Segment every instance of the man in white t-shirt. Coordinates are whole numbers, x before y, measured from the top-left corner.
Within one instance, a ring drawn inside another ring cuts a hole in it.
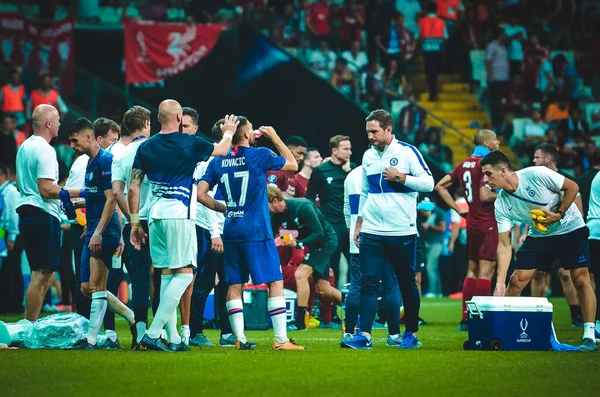
[[[485,175],[484,182],[493,189],[502,189],[495,202],[495,214],[498,225],[499,243],[497,252],[498,268],[495,296],[518,296],[538,269],[543,270],[552,264],[554,258],[559,258],[564,268],[570,270],[572,279],[580,297],[584,324],[584,333],[582,342],[578,349],[582,351],[598,351],[594,337],[595,325],[596,299],[591,284],[588,270],[589,264],[588,229],[579,210],[573,203],[579,189],[576,183],[553,171],[546,167],[530,167],[514,172],[511,167],[510,162],[503,152],[497,150],[486,155],[480,162]],[[516,222],[532,224],[531,212],[534,208],[545,212],[545,219],[541,223],[547,230],[543,232],[534,227],[530,227],[529,235],[517,253],[517,264],[507,289],[505,284],[512,253],[510,232]]]
[[[84,226],[80,225],[76,220],[70,220],[71,226],[71,238],[75,262],[76,284],[76,294],[75,301],[77,313],[89,319],[91,301],[82,293],[80,288],[81,282],[80,268],[85,236],[84,235]],[[81,154],[72,164],[65,186],[66,189],[83,189],[85,185],[85,176],[86,170],[89,160],[89,156],[85,154]],[[101,147],[106,150],[116,142],[119,136],[119,130],[118,126],[114,121],[110,120],[114,125],[113,128],[98,128],[96,131],[96,140]],[[82,198],[74,201],[75,207],[85,207],[85,200]]]
[[[129,223],[130,215],[126,194],[128,190],[131,176],[133,162],[138,148],[150,135],[150,118],[151,112],[147,109],[140,106],[134,106],[125,112],[122,123],[122,140],[127,143],[119,157],[114,156],[112,166],[112,186],[117,202],[122,213],[124,226],[123,233],[125,246],[124,255],[124,263],[127,268],[131,283],[132,294],[131,303],[136,323],[131,330],[136,339],[132,341],[132,349],[140,349],[139,343],[146,331],[148,319],[148,301],[150,294],[150,278],[152,261],[148,244],[142,244],[140,250],[134,249],[130,241],[131,227]],[[151,195],[148,179],[144,177],[140,192],[140,224],[146,234],[148,233],[148,212]]]
[[[22,195],[17,205],[19,216],[19,228],[23,237],[27,257],[31,270],[31,282],[27,288],[25,318],[31,322],[38,319],[44,298],[54,280],[53,273],[58,270],[61,244],[60,207],[59,201],[70,203],[70,197],[80,197],[80,189],[66,190],[57,186],[58,176],[58,163],[55,150],[49,143],[51,139],[57,137],[60,124],[58,111],[52,105],[38,105],[32,115],[33,135],[23,143],[17,154],[16,163],[17,184]]]

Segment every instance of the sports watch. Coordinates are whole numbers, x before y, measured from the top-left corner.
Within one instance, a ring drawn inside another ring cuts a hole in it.
[[[397,182],[400,183],[401,182],[401,178],[402,174],[403,173],[399,172],[398,173],[395,177],[394,179],[396,183]]]
[[[562,220],[563,219],[565,215],[565,212],[563,211],[558,210],[557,212],[560,216]]]

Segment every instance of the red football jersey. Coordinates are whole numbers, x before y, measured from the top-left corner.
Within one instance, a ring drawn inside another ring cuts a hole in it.
[[[295,197],[300,198],[305,198],[306,196],[309,179],[306,178],[298,173],[296,174],[295,175],[295,193],[296,193]]]
[[[495,227],[496,223],[493,203],[482,203],[480,197],[480,187],[486,185],[483,181],[484,177],[480,163],[481,156],[470,156],[458,165],[450,174],[453,183],[459,182],[469,207],[469,211],[467,221],[467,229],[484,230],[489,230],[489,227]]]
[[[296,190],[295,173],[290,171],[267,171],[267,183],[271,183],[277,185],[286,198],[292,198],[296,197]]]

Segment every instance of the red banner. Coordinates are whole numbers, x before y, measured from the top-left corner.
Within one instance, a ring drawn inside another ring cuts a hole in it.
[[[228,24],[195,24],[161,23],[129,19],[124,21],[125,76],[127,84],[157,82],[182,72],[194,66],[210,52],[216,43],[222,31],[228,28]]]
[[[21,67],[32,70],[36,73],[47,73],[52,76],[56,86],[65,96],[73,91],[74,63],[74,21],[72,17],[68,17],[60,21],[53,22],[50,26],[42,27],[16,14],[10,13],[0,13],[1,56],[3,61],[13,67]]]

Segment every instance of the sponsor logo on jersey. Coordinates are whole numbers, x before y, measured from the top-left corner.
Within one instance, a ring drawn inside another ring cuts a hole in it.
[[[244,212],[243,210],[240,210],[236,211],[230,211],[227,213],[227,217],[231,219],[232,218],[241,218],[244,216]]]
[[[525,188],[531,198],[532,197],[536,195],[535,189],[534,191],[530,186],[529,186],[528,186]]]
[[[331,184],[333,180],[333,177],[327,177],[326,181],[327,181],[328,184]]]

